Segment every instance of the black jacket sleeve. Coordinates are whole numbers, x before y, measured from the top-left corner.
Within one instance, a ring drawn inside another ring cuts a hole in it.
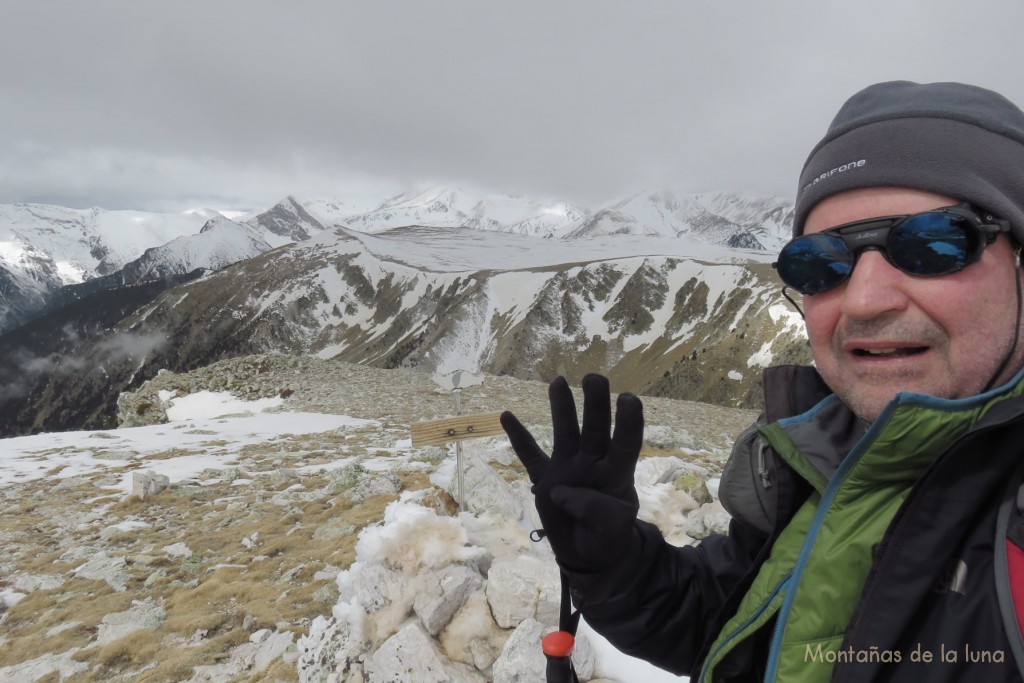
[[[677,674],[693,674],[726,620],[733,615],[739,595],[746,591],[769,537],[738,520],[732,520],[728,536],[718,535],[706,538],[697,546],[676,547],[667,543],[655,526],[638,520],[631,550],[617,566],[599,574],[569,573],[572,600],[589,625],[624,653],[646,660],[657,666]]]

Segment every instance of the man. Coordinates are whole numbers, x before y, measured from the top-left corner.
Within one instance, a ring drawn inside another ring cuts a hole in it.
[[[542,524],[583,617],[623,651],[699,681],[1024,681],[1024,550],[1020,506],[1024,505],[1024,345],[1022,341],[1020,244],[1024,242],[1024,112],[996,93],[967,85],[894,82],[870,86],[847,101],[805,163],[797,194],[793,240],[783,249],[776,267],[786,285],[802,293],[807,333],[817,369],[786,367],[766,370],[764,418],[740,439],[723,476],[720,496],[733,516],[729,536],[707,538],[696,547],[672,548],[653,526],[636,520],[637,498],[631,477],[642,440],[642,405],[633,394],[619,395],[613,435],[608,382],[597,374],[585,377],[582,430],[567,383],[559,377],[549,388],[555,437],[550,459],[510,412],[501,417],[510,441],[529,472]]]

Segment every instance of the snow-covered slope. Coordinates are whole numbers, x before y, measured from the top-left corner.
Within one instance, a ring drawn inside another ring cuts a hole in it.
[[[777,197],[759,197],[725,192],[678,196],[667,190],[641,193],[602,207],[594,211],[563,202],[542,202],[511,195],[477,195],[460,188],[435,187],[423,192],[404,194],[388,199],[373,211],[346,215],[344,204],[327,209],[322,201],[311,213],[320,212],[324,224],[342,225],[357,231],[373,233],[404,226],[460,227],[571,239],[584,239],[613,235],[636,235],[686,239],[690,241],[740,248],[775,251],[788,240],[792,216],[792,201]]]
[[[148,248],[166,243],[178,237],[197,233],[208,219],[195,213],[161,214],[135,211],[79,210],[53,206],[29,204],[0,205],[0,257],[8,265],[40,281],[50,278],[62,284],[74,284],[95,276],[109,274],[139,256]]]
[[[238,222],[248,228],[250,232],[256,234],[270,245],[274,247],[307,239],[325,228],[325,224],[320,221],[292,196],[288,196],[273,207],[250,218],[238,218]]]
[[[45,352],[61,360],[58,365],[37,363],[52,374],[25,377],[26,388],[12,405],[0,405],[10,434],[29,427],[48,429],[94,424],[106,413],[120,390],[163,369],[186,370],[238,354],[279,352],[309,355],[383,367],[409,367],[431,373],[460,369],[548,380],[561,373],[573,381],[590,371],[602,371],[630,391],[749,407],[758,395],[759,370],[770,363],[806,361],[802,324],[782,300],[768,252],[733,249],[675,238],[626,235],[567,240],[469,229],[412,226],[371,234],[340,228],[322,231],[308,240],[277,248],[164,292],[151,303],[143,303],[114,329]],[[47,339],[58,339],[68,321],[57,316]],[[117,354],[125,339],[145,353]],[[101,375],[62,369],[99,367]],[[10,349],[7,356],[40,351]]]
[[[193,247],[187,238],[198,235],[212,219],[210,230],[226,241],[222,253],[245,255],[235,247],[239,239],[261,240],[271,247],[304,240],[330,226],[374,233],[405,226],[456,227],[573,239],[625,234],[666,237],[738,248],[775,250],[787,239],[792,213],[791,201],[778,198],[762,198],[723,193],[678,197],[667,191],[640,194],[593,211],[563,202],[543,202],[519,196],[471,193],[459,188],[436,188],[389,198],[372,211],[359,211],[356,204],[342,199],[300,201],[290,196],[263,212],[231,219],[201,208],[180,214],[158,214],[132,211],[78,210],[39,205],[0,205],[0,267],[32,279],[46,289],[76,283],[115,272],[155,247],[168,246],[160,253],[198,268],[224,262],[209,234]],[[196,258],[203,252],[211,254],[209,265]],[[239,235],[231,235],[230,225],[238,225]]]
[[[45,306],[50,297],[60,288],[115,273],[151,248],[199,231],[207,219],[198,213],[160,214],[135,211],[78,210],[61,207],[31,204],[0,205],[0,267],[7,275],[0,275],[0,332],[10,329]]]
[[[642,193],[598,211],[590,218],[577,224],[563,235],[568,238],[589,238],[608,235],[633,234],[679,238],[739,248],[760,249],[775,252],[788,240],[792,218],[792,202],[781,198],[749,197],[727,193],[700,194],[679,198],[667,191],[648,193]]]
[[[548,236],[566,231],[590,214],[587,210],[562,202],[543,202],[519,196],[496,194],[476,195],[459,188],[436,187],[420,192],[403,194],[387,199],[378,208],[365,213],[346,216],[334,216],[334,221],[352,229],[367,232],[377,232],[391,228],[414,225],[437,227],[463,227],[486,230]]]
[[[52,302],[77,298],[73,291],[58,296],[59,289],[68,287],[93,293],[107,286],[118,286],[202,269],[213,270],[252,257],[274,247],[308,238],[324,227],[290,196],[266,211],[235,220],[203,208],[180,214],[156,214],[130,211],[76,210],[40,205],[0,205],[0,296],[0,332],[8,331]]]
[[[13,404],[0,405],[8,429],[62,428],[95,423],[126,383],[140,381],[163,367],[186,370],[239,353],[280,352],[308,354],[385,367],[406,366],[429,372],[466,369],[547,380],[559,373],[574,378],[599,369],[637,391],[747,407],[758,397],[758,370],[769,363],[806,361],[802,324],[782,301],[767,244],[784,240],[790,206],[784,200],[705,194],[680,200],[667,193],[641,194],[616,206],[629,231],[618,235],[591,219],[561,238],[547,232],[481,229],[485,221],[452,228],[461,195],[450,193],[416,205],[437,216],[436,225],[411,225],[364,224],[372,233],[339,226],[290,197],[263,214],[235,219],[215,218],[202,231],[151,249],[116,274],[84,283],[60,303],[78,302],[78,313],[62,309],[33,322],[32,338],[48,339],[46,351],[20,344],[9,352],[62,359],[59,363],[18,363],[15,374],[24,366],[58,373],[24,376]],[[79,325],[82,310],[99,311],[121,323],[112,331]],[[146,352],[115,358],[121,334],[144,340]],[[478,214],[517,219],[527,214],[509,204],[503,212],[490,208]],[[119,294],[110,288],[143,281],[150,284],[122,292],[116,308],[101,297]],[[83,365],[100,367],[103,376],[66,371]],[[66,329],[77,329],[80,337],[61,344]],[[187,272],[194,281],[166,290]],[[327,220],[336,226],[310,235]],[[390,219],[405,224],[417,216]]]
[[[130,283],[169,275],[187,273],[199,268],[215,270],[260,254],[273,247],[266,239],[266,233],[245,224],[240,224],[223,217],[209,220],[199,234],[179,237],[163,245],[149,249],[138,259],[125,266],[123,282]]]

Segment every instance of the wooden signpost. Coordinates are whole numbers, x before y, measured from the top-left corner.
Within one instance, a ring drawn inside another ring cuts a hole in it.
[[[459,369],[447,375],[434,376],[433,380],[444,389],[451,391],[454,398],[456,416],[423,422],[415,423],[411,426],[412,446],[416,448],[432,445],[441,445],[454,441],[456,445],[458,502],[460,511],[465,510],[464,481],[464,467],[461,446],[461,440],[499,435],[503,433],[499,420],[500,412],[496,412],[473,415],[461,415],[461,392],[463,388],[483,383],[483,377]]]
[[[467,439],[501,435],[503,431],[499,421],[500,412],[494,412],[471,415],[463,415],[416,423],[411,426],[412,440],[412,446],[416,448],[433,445],[442,445],[449,442]]]

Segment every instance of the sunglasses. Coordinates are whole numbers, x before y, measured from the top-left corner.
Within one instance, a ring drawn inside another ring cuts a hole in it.
[[[837,226],[821,232],[804,235],[791,240],[782,248],[777,262],[773,264],[785,284],[805,295],[819,294],[839,286],[850,277],[860,253],[870,249],[881,251],[888,263],[902,272],[915,276],[934,277],[957,272],[978,260],[986,246],[994,242],[998,235],[1010,231],[1009,221],[996,218],[966,203],[916,214],[874,218]]]

